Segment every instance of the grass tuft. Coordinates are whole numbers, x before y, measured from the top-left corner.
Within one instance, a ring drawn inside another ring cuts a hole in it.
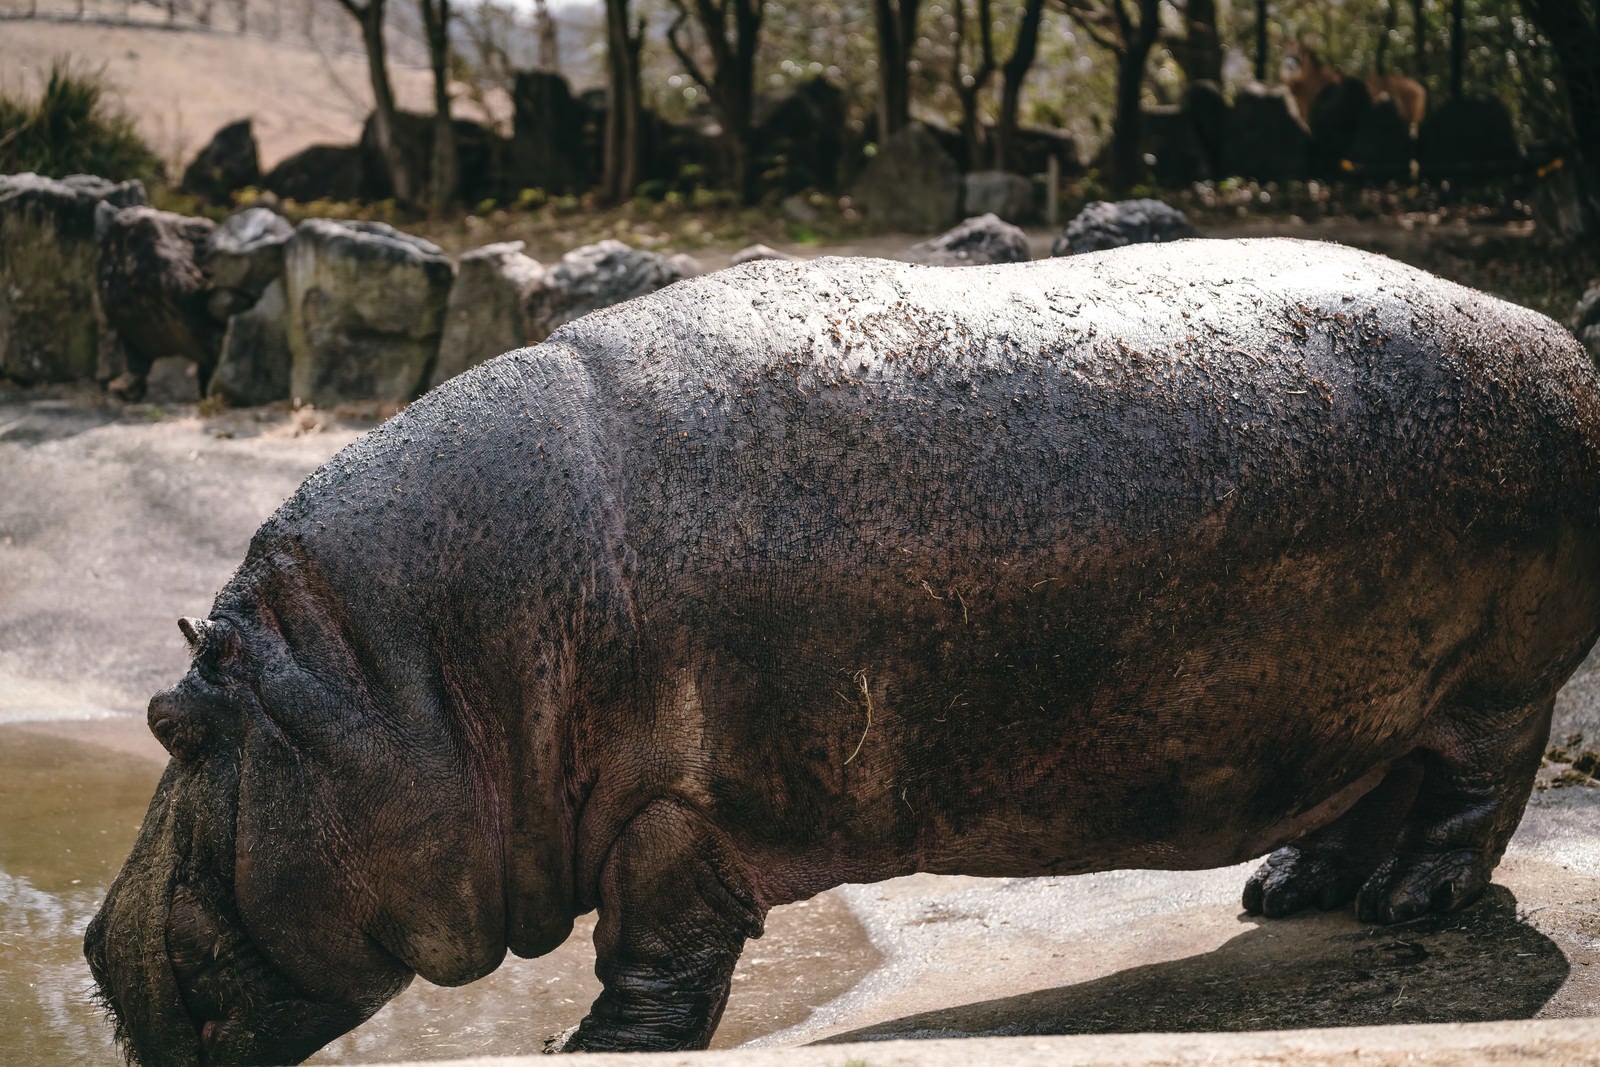
[[[42,90],[35,100],[0,91],[0,173],[35,172],[55,179],[74,174],[93,174],[115,181],[158,178],[161,168],[159,158],[137,133],[133,120],[111,99],[101,71],[77,70],[67,58],[55,59]]]

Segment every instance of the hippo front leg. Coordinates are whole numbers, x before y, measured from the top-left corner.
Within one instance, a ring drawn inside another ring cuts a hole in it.
[[[726,1003],[732,975],[746,939],[761,936],[765,911],[733,861],[731,848],[699,815],[672,801],[657,801],[631,820],[612,850],[602,875],[596,943],[596,973],[605,988],[562,1051],[662,1051],[706,1048]]]

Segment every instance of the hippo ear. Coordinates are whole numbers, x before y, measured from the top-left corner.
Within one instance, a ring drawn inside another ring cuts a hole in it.
[[[192,651],[198,651],[203,644],[207,633],[212,624],[208,620],[182,617],[178,621],[178,625]]]

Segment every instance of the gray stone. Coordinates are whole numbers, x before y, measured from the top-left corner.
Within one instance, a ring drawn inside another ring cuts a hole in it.
[[[1021,175],[998,171],[976,171],[963,177],[963,209],[968,216],[994,215],[1010,223],[1028,222],[1036,215],[1033,181]]]
[[[96,212],[146,202],[143,186],[137,182],[113,183],[91,176],[76,175],[60,181],[29,173],[0,177],[0,375],[28,384],[88,378],[95,374],[102,345],[103,324],[97,294],[98,245],[96,239]]]
[[[314,219],[301,222],[286,249],[284,273],[291,368],[291,397],[323,408],[349,400],[409,401],[422,391],[435,358],[455,269],[439,247],[382,223]]]
[[[956,165],[928,128],[914,122],[880,144],[878,153],[870,162],[855,186],[854,198],[875,226],[885,229],[912,232],[939,232],[958,221],[960,182]]]
[[[438,355],[430,379],[430,388],[487,359],[531,343],[523,315],[524,302],[545,272],[539,262],[523,253],[524,242],[518,241],[485,246],[460,256],[457,277],[450,294]]]
[[[186,404],[198,401],[200,394],[200,369],[195,362],[181,356],[164,356],[153,361],[145,378],[143,399],[148,403],[165,404]]]
[[[1310,174],[1310,134],[1297,117],[1291,97],[1284,86],[1268,87],[1253,83],[1242,87],[1235,94],[1234,103],[1224,117],[1222,142],[1223,170],[1227,175],[1264,181],[1305,180]]]
[[[1029,261],[1031,250],[1025,233],[992,213],[968,219],[939,237],[912,246],[901,258],[909,262],[940,266],[960,266]]]
[[[734,253],[730,258],[730,265],[735,266],[748,262],[766,260],[776,260],[791,261],[799,258],[759,243],[747,246]]]
[[[212,204],[229,204],[235,191],[260,184],[261,178],[257,146],[253,133],[251,120],[247,118],[230,123],[218,130],[185,170],[180,185],[181,191],[201,198]]]
[[[208,386],[208,394],[231,407],[260,406],[289,398],[291,357],[287,334],[287,304],[283,281],[279,279],[272,282],[250,308],[229,319],[219,360]]]
[[[1142,243],[1156,243],[1200,236],[1182,212],[1158,200],[1141,199],[1115,202],[1096,201],[1086,206],[1069,224],[1053,244],[1052,256],[1071,255]]]
[[[204,377],[215,365],[223,330],[210,313],[211,284],[199,264],[215,226],[211,221],[140,206],[121,209],[104,225],[98,268],[98,294],[107,322],[117,333],[125,349],[127,370],[136,375],[145,374],[156,359],[179,355],[198,364]]]
[[[660,289],[687,276],[683,271],[692,263],[699,274],[697,263],[687,257],[667,258],[652,252],[634,249],[620,241],[608,240],[574,250],[546,272],[528,296],[525,307],[530,343],[539,343],[564,324],[590,312]]]
[[[235,291],[243,298],[245,307],[257,300],[270,283],[282,275],[284,267],[284,251],[294,233],[294,227],[282,216],[266,208],[252,207],[227,218],[212,232],[201,264],[217,289]]]

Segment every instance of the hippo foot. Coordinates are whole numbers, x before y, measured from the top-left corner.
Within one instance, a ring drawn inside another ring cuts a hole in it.
[[[1408,921],[1426,914],[1452,912],[1476,900],[1490,884],[1493,865],[1480,850],[1460,849],[1446,853],[1396,856],[1385,862],[1361,888],[1356,900],[1357,917],[1363,922],[1386,924]]]
[[[1243,906],[1246,912],[1273,918],[1285,916],[1314,905],[1324,910],[1336,908],[1354,897],[1361,886],[1362,874],[1349,869],[1343,857],[1332,853],[1290,845],[1276,851],[1252,874],[1243,891]]]

